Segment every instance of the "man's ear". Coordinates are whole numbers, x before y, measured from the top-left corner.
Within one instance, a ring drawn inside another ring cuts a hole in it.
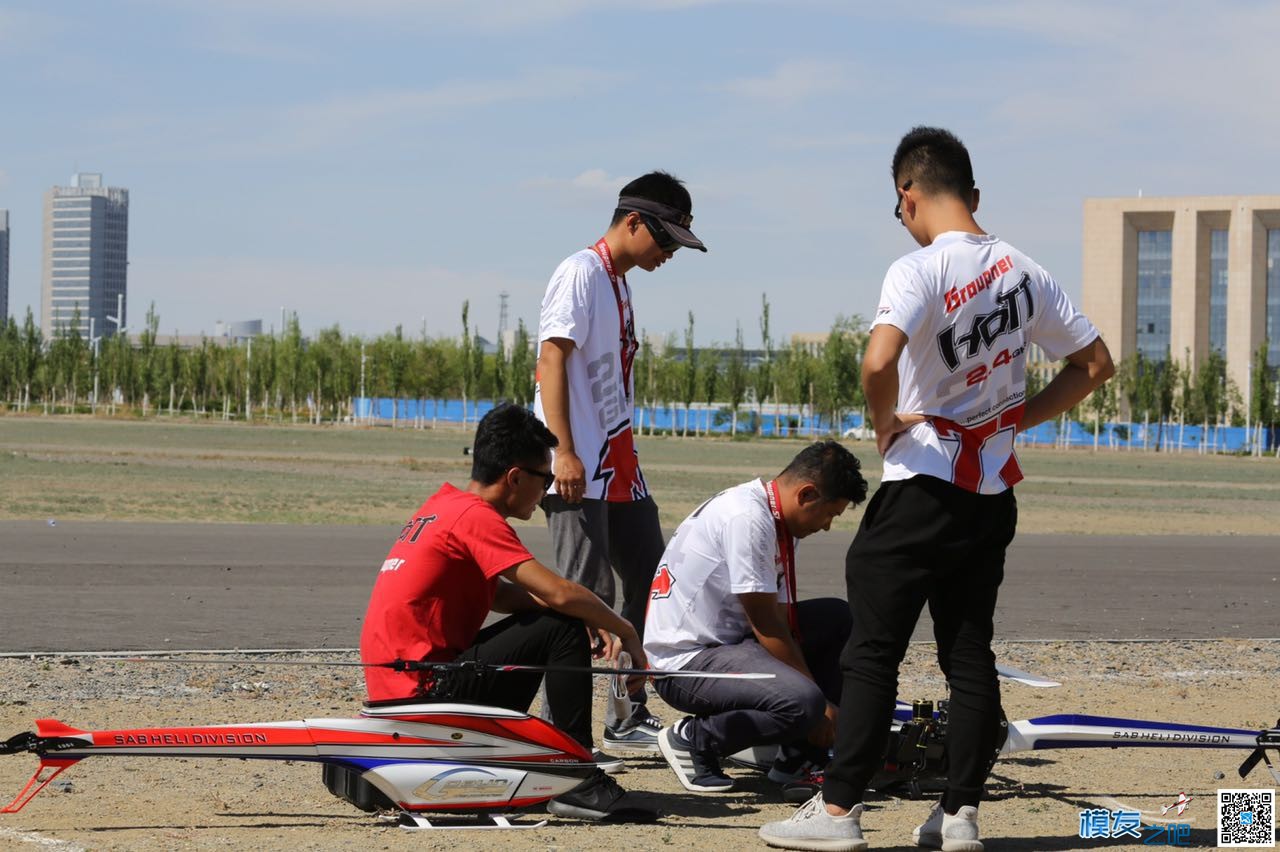
[[[818,488],[812,483],[805,483],[797,490],[797,502],[802,508],[822,500],[822,495]]]
[[[503,478],[507,487],[512,490],[515,490],[518,486],[518,479],[522,472],[516,467],[510,467],[505,473]]]
[[[971,195],[970,213],[976,213],[979,207],[980,195],[980,191],[977,187],[973,187]]]

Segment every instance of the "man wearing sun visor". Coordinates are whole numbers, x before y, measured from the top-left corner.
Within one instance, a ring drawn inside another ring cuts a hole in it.
[[[707,251],[692,231],[692,197],[677,178],[656,170],[623,186],[607,231],[598,241],[566,258],[553,273],[541,304],[535,413],[558,439],[553,462],[555,486],[542,503],[552,537],[556,566],[566,577],[588,587],[611,607],[615,601],[615,571],[622,581],[622,615],[642,634],[649,585],[665,548],[657,510],[639,466],[633,435],[633,363],[639,344],[636,338],[631,289],[625,275],[635,267],[651,272],[661,266],[682,246]],[[643,687],[631,696],[630,716],[619,719],[612,703],[608,705],[602,745],[607,748],[655,752],[661,723],[648,713]],[[602,753],[597,759],[620,769],[622,763]]]

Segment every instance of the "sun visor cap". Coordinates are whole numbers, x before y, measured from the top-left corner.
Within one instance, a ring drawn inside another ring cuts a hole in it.
[[[690,213],[660,202],[633,196],[624,196],[619,198],[617,205],[618,209],[643,213],[653,216],[658,219],[675,240],[683,246],[706,252],[707,248],[689,229],[693,218]]]

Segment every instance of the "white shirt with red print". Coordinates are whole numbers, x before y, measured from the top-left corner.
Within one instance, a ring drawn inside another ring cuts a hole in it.
[[[575,346],[565,362],[568,384],[570,425],[576,452],[586,468],[585,498],[624,503],[648,497],[648,489],[639,466],[632,428],[632,387],[631,366],[636,348],[631,293],[624,276],[611,276],[598,250],[590,248],[575,253],[561,263],[550,279],[541,307],[538,337],[539,343],[555,338],[572,340]],[[545,423],[540,381],[535,392],[534,414]]]
[[[728,489],[707,501],[684,520],[670,540],[655,573],[645,621],[644,648],[651,666],[661,669],[680,669],[704,648],[741,643],[753,630],[737,595],[744,593],[775,593],[781,603],[791,602],[784,576],[785,555],[779,546],[777,526],[769,505],[765,483],[755,480]]]
[[[924,474],[948,481],[973,493],[1000,494],[1023,478],[1013,445],[1025,403],[1025,378],[1029,344],[1037,344],[1051,359],[1060,359],[1090,344],[1099,335],[1094,325],[1076,309],[1050,274],[999,237],[946,231],[930,245],[896,260],[886,275],[873,328],[884,323],[896,327],[909,338],[899,362],[898,413],[924,413],[932,418],[898,435],[885,456],[883,481],[901,480]]]

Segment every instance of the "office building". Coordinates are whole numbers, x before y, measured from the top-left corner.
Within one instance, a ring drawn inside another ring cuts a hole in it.
[[[67,187],[54,187],[45,194],[41,325],[46,337],[65,333],[75,317],[79,317],[79,333],[83,336],[110,336],[127,325],[127,283],[128,193],[126,189],[103,186],[101,173],[76,173]]]
[[[1181,363],[1188,353],[1194,370],[1215,350],[1224,355],[1228,374],[1248,401],[1252,359],[1259,346],[1268,342],[1268,365],[1274,369],[1280,367],[1280,196],[1206,196],[1190,197],[1086,199],[1084,207],[1083,251],[1083,310],[1098,327],[1118,362],[1139,351],[1148,359],[1164,360],[1168,352]]]

